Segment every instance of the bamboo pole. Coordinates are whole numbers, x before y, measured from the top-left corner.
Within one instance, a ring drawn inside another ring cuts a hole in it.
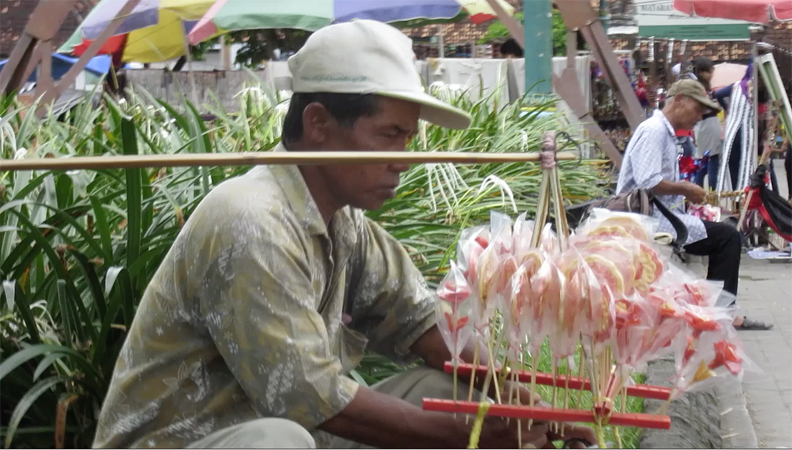
[[[406,164],[439,163],[451,163],[470,164],[538,162],[540,153],[497,153],[451,152],[438,151],[430,152],[311,151],[265,151],[261,152],[194,154],[146,155],[87,156],[9,160],[0,158],[0,172],[9,171],[38,170],[99,170],[106,169],[218,166],[291,165],[340,165],[397,163]],[[556,155],[557,160],[568,161],[579,159],[573,153],[563,152]]]

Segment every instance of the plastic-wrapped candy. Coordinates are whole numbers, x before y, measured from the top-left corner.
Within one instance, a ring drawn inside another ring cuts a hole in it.
[[[547,254],[552,255],[557,255],[560,251],[560,246],[559,241],[557,235],[553,231],[550,224],[546,224],[543,229],[542,232],[538,247]]]
[[[531,247],[531,243],[533,234],[534,221],[525,219],[525,213],[523,213],[518,216],[513,225],[512,242],[513,254],[517,259],[518,263],[522,264],[525,254],[535,250]]]
[[[438,326],[442,336],[454,360],[458,362],[462,350],[473,332],[471,317],[473,312],[474,299],[472,295],[472,290],[464,276],[462,270],[451,260],[451,268],[437,290],[438,301],[436,303],[436,310],[438,318]]]
[[[684,393],[706,388],[718,382],[727,377],[734,377],[739,381],[744,381],[746,375],[757,376],[761,374],[761,370],[756,365],[746,354],[736,331],[731,325],[730,318],[724,318],[718,331],[703,334],[692,350],[689,336],[680,336],[676,341],[676,358],[675,391],[671,399],[677,398]]]
[[[610,211],[610,210],[599,208],[595,208],[591,210],[590,218],[578,228],[577,235],[593,238],[622,237],[633,238],[642,242],[651,243],[656,232],[659,221],[654,217],[631,213]]]
[[[599,275],[601,271],[611,283],[607,283],[615,295],[631,295],[634,289],[638,263],[637,257],[638,249],[637,243],[634,239],[616,238],[611,238],[607,240],[593,240],[577,247],[586,254],[592,256],[590,264],[594,264],[593,270]]]
[[[642,355],[645,336],[653,330],[657,324],[657,316],[652,313],[651,304],[640,295],[636,295],[629,298],[623,298],[616,301],[615,306],[615,338],[614,353],[617,364],[634,368],[637,367],[638,361]]]
[[[488,245],[481,254],[475,264],[477,275],[477,279],[473,284],[478,300],[474,314],[476,328],[482,330],[489,325],[489,321],[495,311],[502,303],[501,297],[505,293],[509,280],[503,275],[502,264],[509,259],[512,248],[512,238],[511,219],[504,214],[492,212],[491,216],[490,239]],[[507,262],[512,274],[516,271],[516,261]]]
[[[489,230],[484,227],[476,227],[463,230],[457,247],[457,263],[471,287],[478,283],[478,269],[477,267],[479,259],[484,251],[489,245]]]
[[[665,269],[665,265],[659,255],[657,251],[648,244],[644,242],[638,242],[639,250],[636,260],[637,259],[635,279],[635,289],[642,293],[648,293],[651,285],[660,279]]]
[[[590,316],[592,296],[596,299],[601,297],[601,291],[599,286],[581,254],[574,248],[570,248],[559,256],[559,262],[563,291],[558,308],[557,325],[550,339],[550,345],[554,355],[558,357],[567,357],[574,354],[582,333],[590,332],[592,328],[592,321]]]
[[[502,308],[510,328],[510,342],[515,347],[521,345],[527,337],[531,337],[533,327],[533,313],[527,309],[533,307],[532,297],[534,293],[532,286],[532,279],[544,262],[544,255],[539,249],[531,249],[524,253],[517,269],[511,278],[511,289],[506,298],[507,307]]]
[[[544,338],[552,334],[558,325],[558,321],[564,289],[565,281],[553,258],[547,255],[531,281],[533,294],[529,296],[529,306],[527,310],[533,325],[532,343],[536,346],[540,345]]]

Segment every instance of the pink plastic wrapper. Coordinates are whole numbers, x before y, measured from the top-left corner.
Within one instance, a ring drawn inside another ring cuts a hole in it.
[[[721,320],[718,331],[705,333],[697,340],[691,341],[690,336],[681,336],[675,341],[676,349],[676,373],[674,383],[676,390],[672,398],[677,398],[684,393],[703,389],[720,382],[727,377],[736,377],[739,381],[743,381],[746,374],[753,376],[761,374],[761,370],[746,354],[736,331],[731,325],[731,318],[726,317]]]
[[[657,229],[658,220],[652,217],[633,213],[617,212],[599,208],[592,209],[589,219],[576,230],[576,235],[580,237],[597,238],[622,237],[631,238],[647,243],[652,243]]]
[[[564,290],[564,279],[553,258],[549,255],[545,255],[544,261],[531,280],[532,295],[529,296],[529,306],[527,310],[531,321],[533,334],[531,339],[537,350],[546,337],[552,334],[558,325],[558,319],[561,301]]]
[[[703,307],[726,306],[732,303],[734,296],[722,290],[722,282],[716,282],[702,279],[691,273],[671,263],[667,263],[667,270],[659,280],[651,286],[650,290],[666,297],[672,298],[680,305],[692,304]]]
[[[721,218],[721,209],[718,207],[710,205],[690,205],[688,208],[688,214],[701,219],[713,222],[719,222]]]
[[[477,285],[478,281],[478,261],[484,251],[489,245],[490,236],[488,228],[482,227],[476,227],[463,230],[457,247],[457,265],[462,270],[465,277],[471,287]]]
[[[558,257],[558,266],[560,270],[563,290],[560,303],[557,309],[556,325],[550,337],[550,346],[555,356],[561,358],[570,356],[575,353],[581,334],[592,333],[591,304],[592,300],[602,306],[602,294],[601,289],[593,274],[580,253],[574,248],[570,248]]]
[[[550,224],[546,224],[543,229],[539,245],[539,249],[550,255],[557,255],[560,251],[560,246],[557,235],[553,231]]]
[[[617,364],[632,368],[638,367],[639,361],[644,355],[645,350],[644,345],[647,338],[657,326],[659,317],[654,312],[651,303],[639,295],[617,300],[615,304],[615,337],[614,354]]]
[[[471,263],[475,268],[476,277],[472,285],[479,301],[475,303],[474,316],[474,325],[483,335],[488,329],[490,320],[495,312],[503,303],[503,296],[507,294],[510,278],[517,268],[516,260],[511,256],[512,248],[512,234],[511,219],[504,214],[491,212],[490,234],[491,238],[488,245],[481,253],[477,261]]]
[[[525,219],[525,213],[521,213],[517,218],[513,226],[513,232],[512,236],[513,240],[512,246],[514,255],[521,264],[525,254],[531,251],[531,242],[533,234],[534,221]]]
[[[436,310],[439,330],[454,360],[458,362],[462,350],[473,332],[472,316],[474,300],[472,290],[464,276],[462,270],[451,260],[451,268],[437,290],[438,301],[436,303]]]

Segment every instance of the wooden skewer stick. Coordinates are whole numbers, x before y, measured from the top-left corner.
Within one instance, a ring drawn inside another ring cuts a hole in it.
[[[258,152],[190,154],[149,155],[85,156],[10,160],[0,158],[0,171],[45,170],[91,170],[106,169],[179,167],[212,166],[248,166],[268,164],[299,165],[332,165],[390,163],[415,164],[426,163],[450,163],[473,164],[527,162],[535,162],[539,160],[539,153],[493,153],[436,151],[432,152],[321,151],[264,151]],[[576,156],[571,153],[558,153],[557,160],[577,160]]]

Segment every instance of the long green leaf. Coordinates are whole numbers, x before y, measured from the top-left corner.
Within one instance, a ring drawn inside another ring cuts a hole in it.
[[[64,382],[59,377],[55,376],[40,381],[29,390],[25,394],[20,400],[15,408],[9,421],[9,425],[5,432],[5,448],[10,448],[14,435],[19,424],[23,417],[27,412],[31,405],[43,394],[57,384]]]
[[[78,262],[89,289],[91,293],[98,313],[100,317],[104,317],[106,310],[106,303],[100,282],[93,263],[89,261],[85,255],[75,250],[70,250],[69,252]]]
[[[127,256],[126,261],[127,267],[131,266],[137,259],[140,253],[141,239],[141,220],[142,216],[141,201],[142,175],[140,169],[134,168],[132,169],[125,169],[126,174],[127,210],[127,224],[126,228],[127,236]],[[134,125],[129,118],[124,118],[121,125],[124,153],[126,155],[138,155],[138,150]]]
[[[3,290],[6,296],[9,297],[13,295],[13,301],[22,318],[25,323],[29,337],[31,342],[36,343],[42,342],[32,313],[30,309],[31,302],[25,294],[17,281],[5,280],[3,283]]]
[[[98,380],[103,379],[100,375],[86,359],[78,352],[70,348],[61,345],[43,344],[35,344],[21,350],[11,355],[0,364],[0,380],[6,377],[10,372],[34,358],[52,353],[59,353],[67,356],[84,370],[85,373]]]
[[[52,353],[44,357],[36,368],[33,375],[33,381],[35,381],[56,361],[63,358],[63,354],[56,353]]]
[[[102,246],[104,250],[106,264],[110,265],[114,265],[113,256],[113,248],[110,228],[104,207],[96,197],[97,196],[89,196],[95,220],[94,225],[99,234]]]

